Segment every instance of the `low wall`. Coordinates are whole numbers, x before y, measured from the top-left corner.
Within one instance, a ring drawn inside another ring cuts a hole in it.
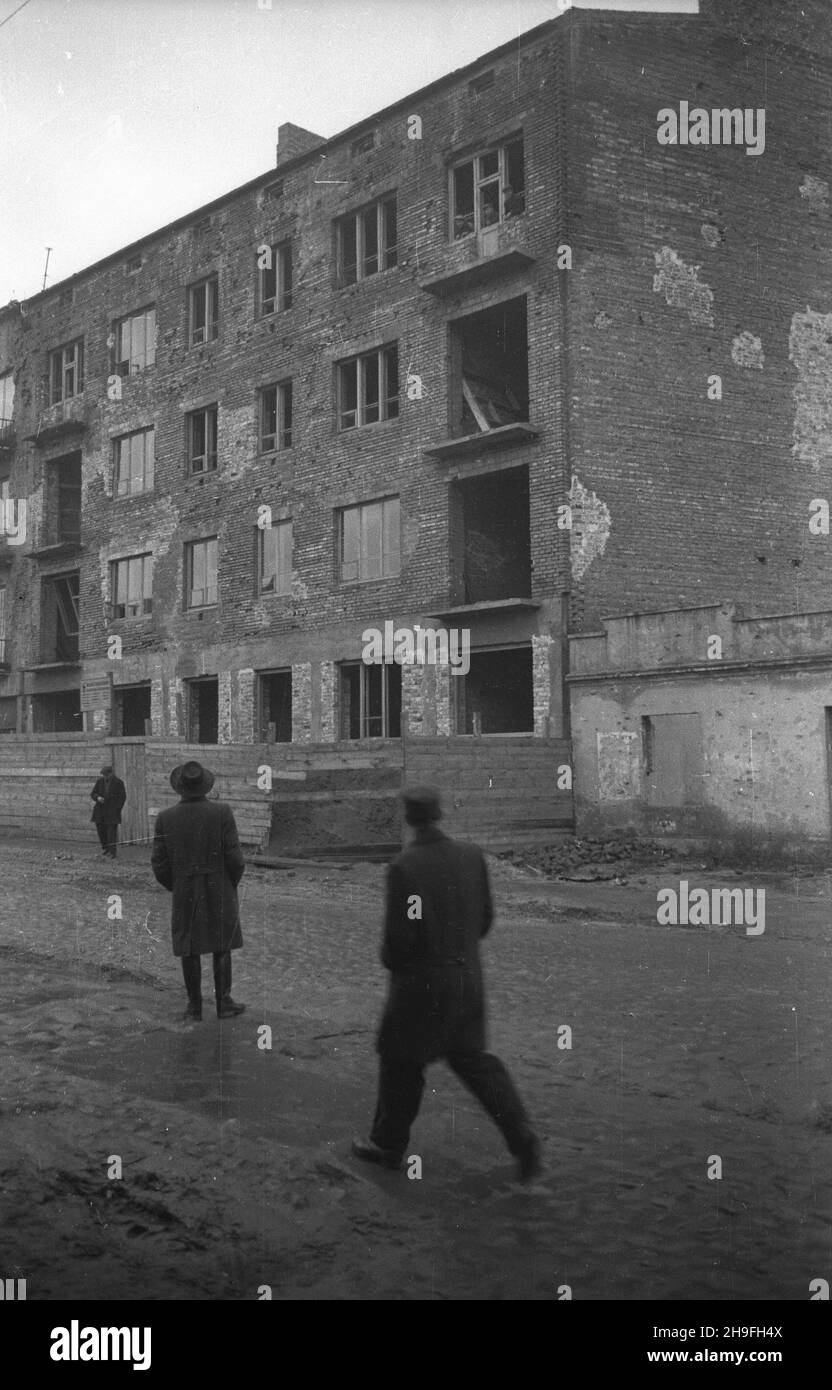
[[[558,788],[558,780],[567,781],[566,775],[557,771],[571,765],[571,750],[569,740],[507,735],[491,735],[480,737],[440,737],[407,739],[405,746],[405,774],[408,781],[433,783],[443,792],[444,828],[454,836],[475,841],[491,851],[550,840],[553,832],[572,829],[572,790]]]

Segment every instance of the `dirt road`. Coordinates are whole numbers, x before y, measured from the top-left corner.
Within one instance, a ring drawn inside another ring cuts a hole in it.
[[[26,1277],[28,1298],[258,1299],[347,1299],[554,1300],[569,1286],[573,1299],[808,1299],[811,1279],[830,1276],[832,1109],[830,1089],[830,909],[828,880],[801,880],[770,894],[765,935],[751,938],[738,927],[660,927],[655,920],[656,883],[672,882],[667,870],[629,885],[542,883],[506,869],[495,881],[499,920],[484,949],[493,1047],[512,1069],[545,1141],[546,1173],[538,1186],[521,1190],[497,1133],[442,1065],[434,1067],[409,1152],[421,1158],[422,1178],[368,1170],[349,1156],[349,1136],[367,1131],[374,1097],[373,1033],[386,984],[377,956],[382,868],[248,870],[241,887],[245,950],[235,954],[234,994],[249,1006],[240,1019],[183,1026],[184,991],[169,945],[169,897],[153,883],[141,848],[102,864],[93,848],[7,841],[0,849],[4,889],[0,935],[0,1042],[2,1049],[0,1192],[3,1277]]]

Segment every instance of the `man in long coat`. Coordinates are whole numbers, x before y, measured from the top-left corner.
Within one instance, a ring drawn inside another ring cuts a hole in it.
[[[201,954],[212,953],[217,1014],[222,1019],[242,1014],[245,1006],[231,999],[231,951],[243,946],[236,889],[245,869],[233,812],[227,802],[206,800],[215,776],[194,760],[174,769],[170,777],[171,785],[181,798],[179,804],[158,813],[150,865],[158,882],[172,893],[172,952],[181,959],[189,1002],[183,1019],[198,1021],[202,1019]]]
[[[118,826],[121,822],[121,811],[126,800],[126,790],[124,782],[115,776],[112,765],[104,765],[91,793],[93,804],[91,819],[96,825],[104,857],[115,858],[118,835]]]
[[[421,1101],[426,1064],[443,1057],[496,1123],[518,1163],[518,1176],[525,1182],[540,1172],[540,1146],[507,1069],[499,1059],[485,1051],[485,1008],[479,944],[494,920],[486,860],[478,847],[451,840],[437,826],[442,812],[435,788],[413,788],[403,793],[406,820],[415,830],[413,843],[389,865],[381,963],[391,972],[390,991],[376,1043],[380,1059],[378,1101],[370,1139],[352,1141],[355,1156],[393,1168],[400,1166]]]

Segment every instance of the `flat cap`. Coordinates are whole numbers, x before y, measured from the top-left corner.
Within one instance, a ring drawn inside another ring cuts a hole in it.
[[[411,822],[420,823],[439,820],[442,815],[440,793],[437,787],[429,785],[414,785],[407,785],[401,792],[406,818]]]

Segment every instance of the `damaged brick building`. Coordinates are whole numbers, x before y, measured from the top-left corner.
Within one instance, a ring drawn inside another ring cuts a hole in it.
[[[22,734],[71,732],[216,744],[336,744],[378,740],[523,735],[544,743],[568,736],[568,636],[597,631],[605,614],[732,602],[753,614],[826,608],[832,571],[829,545],[812,545],[807,525],[811,499],[832,492],[832,305],[827,168],[829,15],[820,1],[704,0],[696,16],[571,10],[328,140],[290,124],[280,127],[275,169],[24,302],[0,310],[0,488],[26,503],[26,536],[0,535],[0,728]],[[767,143],[760,158],[737,146],[659,145],[656,113],[684,101],[705,108],[765,108]],[[470,630],[471,668],[363,663],[364,630],[394,626]]]

